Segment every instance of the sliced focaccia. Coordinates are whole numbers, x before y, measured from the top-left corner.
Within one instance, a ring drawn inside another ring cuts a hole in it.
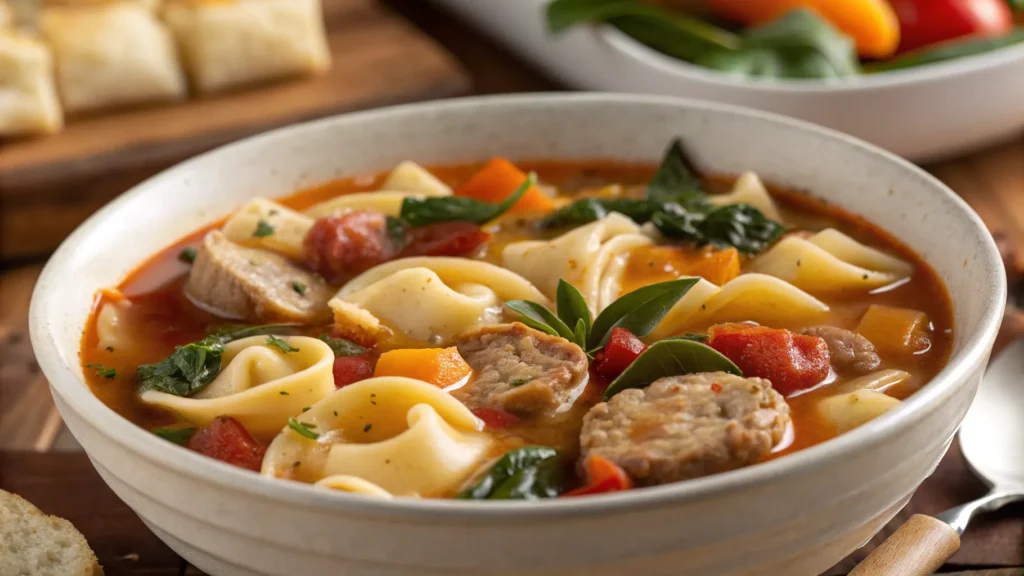
[[[63,124],[63,115],[54,84],[52,55],[49,49],[35,38],[9,30],[0,30],[0,137],[9,136],[51,133],[59,131]]]
[[[45,8],[41,20],[42,31],[54,50],[57,67],[57,84],[65,110],[69,113],[74,113],[145,102],[185,98],[187,87],[178,60],[172,36],[155,15],[144,3],[129,1],[98,5],[52,6]]]
[[[320,0],[169,0],[165,10],[165,19],[174,33],[186,61],[193,85],[201,92],[214,92],[246,84],[285,77],[319,73],[330,67],[330,57],[322,16]]]

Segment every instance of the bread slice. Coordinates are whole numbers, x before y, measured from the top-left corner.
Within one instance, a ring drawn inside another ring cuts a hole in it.
[[[84,537],[67,520],[47,515],[19,496],[0,490],[0,574],[7,576],[103,576],[103,571]]]

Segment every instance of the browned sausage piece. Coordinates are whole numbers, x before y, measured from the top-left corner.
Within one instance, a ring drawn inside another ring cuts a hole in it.
[[[459,337],[456,342],[459,353],[474,370],[473,378],[466,386],[454,391],[453,395],[472,408],[487,407],[522,415],[550,414],[572,400],[572,395],[584,381],[587,374],[588,363],[586,355],[580,347],[562,338],[551,336],[518,323],[482,327]]]
[[[790,420],[789,407],[784,398],[772,389],[769,381],[761,378],[745,378],[720,372],[661,378],[645,389],[628,389],[614,396],[611,400],[596,405],[586,414],[581,434],[581,455],[595,453],[616,463],[629,473],[638,485],[645,486],[674,482],[738,468],[758,462],[780,441]]]
[[[859,373],[866,373],[876,369],[881,365],[881,360],[874,346],[868,339],[861,335],[841,328],[830,326],[817,326],[804,329],[802,333],[806,335],[822,338],[827,344],[833,368],[839,373],[851,371]]]

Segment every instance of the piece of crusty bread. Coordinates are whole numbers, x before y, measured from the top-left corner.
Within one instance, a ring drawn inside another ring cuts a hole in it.
[[[19,496],[0,490],[0,575],[9,576],[103,576],[103,571],[84,537],[67,520],[47,515]]]

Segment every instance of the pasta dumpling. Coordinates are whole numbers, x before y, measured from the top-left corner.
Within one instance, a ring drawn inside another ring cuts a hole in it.
[[[530,282],[514,273],[489,263],[453,257],[417,257],[400,259],[374,267],[346,284],[329,303],[334,313],[336,324],[342,328],[355,326],[372,335],[383,330],[382,322],[401,336],[420,342],[443,343],[477,325],[499,321],[502,314],[502,303],[508,300],[523,299],[547,304],[547,299]]]
[[[135,325],[130,311],[132,304],[127,299],[114,302],[106,302],[101,308],[96,320],[96,330],[98,337],[97,347],[102,350],[117,351],[130,354],[134,351],[139,340],[139,330]]]
[[[374,210],[396,218],[400,215],[403,202],[407,198],[451,196],[453,190],[415,162],[407,161],[402,163],[392,171],[377,191],[344,194],[319,203],[307,209],[305,213],[314,218],[323,217],[358,209]]]
[[[563,279],[578,288],[594,315],[617,298],[620,291],[622,266],[620,260],[627,258],[633,249],[654,243],[649,237],[641,233],[640,227],[627,217],[617,213],[613,213],[601,219],[575,229],[549,241],[525,241],[508,244],[501,255],[504,267],[519,274],[534,284],[549,298],[554,298],[559,280]]]
[[[219,416],[230,416],[242,423],[255,437],[269,437],[279,431],[291,416],[312,405],[335,390],[332,370],[334,355],[330,347],[318,339],[306,337],[281,337],[294,351],[286,352],[268,344],[268,336],[254,336],[227,343],[222,359],[223,369],[211,383],[191,397],[181,397],[153,390],[144,392],[141,396],[142,402],[171,410],[195,425],[206,425]]]
[[[53,78],[54,64],[51,50],[33,37],[6,30],[0,24],[0,104],[0,137],[7,136],[58,132],[63,125],[63,115]]]
[[[393,495],[433,497],[449,494],[459,488],[488,454],[494,440],[482,432],[483,423],[455,398],[429,383],[402,377],[379,377],[362,381],[340,389],[297,417],[299,424],[314,433],[315,439],[299,433],[291,427],[286,428],[270,443],[260,472],[266,476],[295,478],[315,483],[322,487],[379,496],[382,492]]]
[[[305,236],[314,223],[313,219],[270,200],[257,198],[243,206],[228,219],[222,230],[225,237],[232,242],[246,246],[271,250],[294,260],[302,260]],[[262,223],[274,232],[263,235],[256,233]]]
[[[854,392],[832,396],[819,401],[817,406],[820,414],[825,421],[833,425],[840,434],[858,427],[900,405],[901,401],[876,390],[862,389]]]
[[[777,205],[756,173],[746,172],[737,180],[731,192],[727,194],[709,196],[708,199],[712,204],[720,206],[732,204],[747,204],[756,208],[763,214],[770,219],[781,222],[782,218]]]
[[[780,278],[804,290],[814,293],[823,293],[855,289],[868,290],[893,283],[912,274],[914,269],[910,264],[862,244],[834,229],[827,229],[806,239],[795,236],[785,238],[753,262],[751,270]]]
[[[404,161],[392,170],[381,186],[381,190],[391,190],[426,196],[450,196],[454,193],[451,188],[417,163],[410,161]]]

